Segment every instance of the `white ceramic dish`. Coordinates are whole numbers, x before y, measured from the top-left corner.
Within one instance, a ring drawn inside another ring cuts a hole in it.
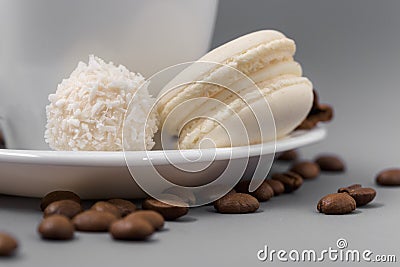
[[[123,152],[80,152],[58,151],[22,150],[0,149],[0,193],[14,195],[32,197],[41,197],[51,191],[59,189],[70,190],[77,193],[84,199],[117,197],[130,198],[140,198],[146,195],[135,182],[128,170]],[[246,172],[251,172],[254,166],[250,163],[259,157],[262,146],[262,155],[269,155],[287,150],[304,146],[320,141],[326,136],[326,129],[321,126],[309,131],[295,131],[291,135],[276,142],[276,147],[273,142],[260,145],[253,145],[249,147],[235,147],[234,160],[249,156],[249,163]],[[129,160],[137,171],[145,174],[153,166],[163,173],[171,173],[171,166],[167,156],[175,162],[190,165],[190,161],[185,160],[177,150],[168,151],[129,152]],[[198,175],[192,175],[189,180],[187,175],[181,175],[178,171],[172,174],[174,182],[188,186],[193,185],[203,184],[223,171],[231,155],[231,149],[225,148],[216,149],[215,158],[213,164]],[[198,150],[187,150],[182,153],[187,158],[198,158]],[[203,150],[203,156],[207,157],[208,150]]]

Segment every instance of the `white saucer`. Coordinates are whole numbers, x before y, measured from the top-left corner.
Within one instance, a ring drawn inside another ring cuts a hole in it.
[[[73,191],[85,199],[108,198],[116,197],[127,198],[140,198],[146,195],[135,183],[128,170],[123,152],[89,152],[22,150],[0,149],[0,193],[12,195],[31,197],[42,197],[47,193],[54,190],[60,189]],[[289,136],[276,141],[276,145],[272,142],[261,145],[253,145],[249,147],[221,148],[214,150],[201,150],[202,158],[207,160],[215,156],[215,161],[210,168],[205,169],[201,176],[191,177],[189,183],[187,175],[181,177],[174,173],[174,182],[189,185],[206,183],[203,179],[215,176],[215,173],[221,173],[227,164],[220,164],[230,159],[232,155],[237,158],[249,157],[249,161],[260,155],[270,155],[275,152],[280,152],[308,145],[324,139],[327,131],[322,126],[308,131],[295,131]],[[129,152],[129,161],[140,173],[146,173],[146,169],[155,167],[162,172],[169,172],[171,159],[175,163],[190,164],[190,159],[199,157],[199,150],[188,150],[184,151],[170,150],[168,151]],[[233,149],[235,153],[231,154]]]

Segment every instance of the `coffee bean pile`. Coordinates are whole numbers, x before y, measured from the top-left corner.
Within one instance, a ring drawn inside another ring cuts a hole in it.
[[[69,191],[55,191],[48,194],[41,200],[40,208],[43,212],[43,219],[37,228],[38,232],[43,239],[54,240],[70,240],[74,238],[75,231],[90,232],[108,232],[113,239],[120,240],[145,240],[151,237],[154,232],[163,229],[166,220],[175,220],[187,214],[189,210],[189,204],[195,203],[195,196],[189,191],[184,194],[175,192],[176,187],[164,193],[169,204],[150,198],[143,200],[140,211],[132,201],[121,199],[111,199],[94,203],[89,209],[84,210],[79,195]],[[300,160],[296,150],[290,150],[280,154],[276,159],[282,161],[293,162],[288,171],[272,174],[270,178],[265,180],[254,192],[248,192],[250,181],[241,181],[227,194],[213,203],[217,212],[225,214],[240,214],[257,212],[261,202],[269,201],[272,197],[287,193],[292,193],[301,187],[304,180],[312,180],[317,178],[321,172],[344,172],[346,167],[342,159],[336,155],[328,154],[317,156],[314,161]],[[376,197],[376,191],[372,188],[362,187],[359,183],[339,188],[336,193],[329,194],[321,198],[317,205],[317,209],[320,213],[337,215],[351,213],[357,208],[368,204]],[[379,173],[376,178],[376,184],[383,186],[400,186],[400,169],[388,169]],[[13,256],[18,247],[18,241],[8,233],[0,232],[0,256]]]
[[[365,188],[358,184],[354,184],[349,186],[340,188],[338,189],[337,193],[329,194],[320,199],[317,205],[317,210],[322,213],[327,214],[336,215],[347,214],[352,212],[358,207],[366,205],[374,199],[376,195],[376,191],[372,188]]]
[[[285,192],[290,192],[300,185],[302,180],[300,178],[308,180],[314,179],[319,176],[321,171],[332,172],[344,172],[346,167],[342,159],[336,155],[328,154],[317,156],[314,161],[298,161],[293,164],[288,172],[280,174],[276,174],[272,175],[272,179],[277,179],[285,183]],[[337,214],[337,215],[350,213],[358,207],[366,205],[372,201],[376,195],[376,191],[372,188],[365,188],[358,184],[348,186],[338,189],[337,193],[329,194],[320,199],[317,205],[317,210],[322,213],[327,214]],[[400,185],[400,170],[386,170],[378,175],[377,179],[378,183],[383,184],[382,180],[388,180],[393,181],[393,177],[398,177]],[[294,151],[286,151],[278,159],[286,161],[298,159],[298,154]],[[301,178],[295,176],[297,175]]]
[[[351,213],[358,207],[366,205],[374,199],[376,195],[376,191],[372,188],[364,188],[359,183],[345,187],[339,188],[336,193],[329,194],[320,199],[317,205],[317,210],[322,213],[327,214],[333,214],[338,215]],[[299,175],[304,179],[315,179],[320,173],[320,171],[331,172],[345,172],[346,167],[342,159],[336,155],[328,154],[324,154],[315,158],[314,162],[308,161],[301,161],[292,165],[290,171]],[[283,160],[287,160],[288,156],[283,156]],[[293,152],[287,152],[292,155],[293,155]]]
[[[40,205],[43,212],[43,219],[38,228],[38,232],[43,239],[56,240],[69,240],[74,238],[74,231],[91,232],[109,232],[112,238],[120,240],[144,240],[150,237],[154,232],[162,229],[164,225],[164,220],[175,220],[188,213],[189,208],[186,206],[176,206],[169,204],[150,198],[144,200],[142,204],[142,210],[138,210],[135,204],[128,200],[122,199],[112,199],[105,201],[99,201],[94,204],[87,210],[83,209],[80,197],[74,193],[69,191],[55,191],[46,195],[42,200]]]
[[[303,180],[311,180],[317,178],[320,174],[321,170],[333,172],[341,172],[345,170],[345,165],[339,157],[334,155],[324,155],[318,156],[314,161],[296,161],[298,158],[298,154],[296,150],[290,150],[280,154],[277,158],[278,160],[287,161],[295,161],[287,172],[277,173],[272,174],[270,179],[266,179],[255,191],[251,192],[248,191],[250,181],[245,180],[238,183],[233,190],[223,197],[213,203],[217,212],[222,213],[236,214],[251,213],[257,211],[261,202],[269,201],[272,197],[280,195],[284,193],[292,193],[300,188],[303,184]]]
[[[214,202],[214,208],[220,213],[239,214],[256,212],[260,206],[260,202],[265,202],[271,199],[272,197],[277,196],[283,193],[289,193],[295,191],[303,184],[303,178],[295,173],[287,172],[289,173],[274,174],[271,179],[266,179],[255,191],[251,192],[248,191],[250,181],[245,180],[238,183],[232,191]]]

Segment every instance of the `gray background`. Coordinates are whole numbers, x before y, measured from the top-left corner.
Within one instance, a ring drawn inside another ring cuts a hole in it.
[[[147,243],[113,242],[107,234],[77,234],[77,239],[66,243],[40,242],[35,230],[41,216],[38,210],[38,200],[0,196],[0,224],[2,229],[12,232],[20,239],[22,245],[17,257],[0,261],[0,266],[110,266],[116,264],[154,266],[158,264],[173,266],[246,266],[270,264],[257,262],[256,252],[266,244],[272,249],[325,249],[330,246],[334,248],[337,238],[346,238],[350,249],[369,249],[378,254],[395,254],[400,261],[398,242],[400,238],[399,219],[400,188],[382,188],[374,185],[374,178],[377,172],[388,167],[399,166],[400,106],[400,91],[398,85],[400,70],[400,1],[345,0],[327,1],[310,0],[294,1],[284,0],[254,1],[222,0],[220,4],[219,14],[214,35],[213,47],[246,33],[265,28],[279,29],[296,41],[298,50],[296,58],[303,66],[305,75],[311,79],[320,94],[322,102],[331,103],[335,108],[335,120],[328,126],[329,134],[327,139],[320,143],[300,150],[304,159],[312,159],[317,153],[330,152],[339,154],[347,161],[348,169],[346,173],[337,175],[322,174],[316,181],[309,181],[295,194],[280,196],[262,204],[259,213],[244,215],[222,215],[215,213],[210,206],[191,210],[189,215],[180,221],[167,223],[167,230],[157,234]],[[374,203],[350,215],[340,216],[327,216],[319,214],[315,211],[316,202],[325,194],[335,191],[338,187],[356,182],[377,188],[378,194]],[[274,171],[289,168],[286,164],[274,164]]]

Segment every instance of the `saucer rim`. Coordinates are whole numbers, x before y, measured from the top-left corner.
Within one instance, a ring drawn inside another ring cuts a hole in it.
[[[285,137],[274,142],[269,142],[261,144],[228,148],[204,149],[178,150],[130,151],[126,155],[128,159],[136,165],[140,166],[152,164],[161,165],[170,164],[171,160],[175,163],[188,163],[188,159],[195,159],[202,155],[200,162],[212,159],[217,160],[222,160],[265,155],[281,152],[312,144],[322,140],[327,136],[327,131],[326,127],[320,125],[310,130],[298,130]],[[123,151],[67,151],[35,150],[0,149],[0,162],[48,165],[88,166],[126,166],[126,159]]]

